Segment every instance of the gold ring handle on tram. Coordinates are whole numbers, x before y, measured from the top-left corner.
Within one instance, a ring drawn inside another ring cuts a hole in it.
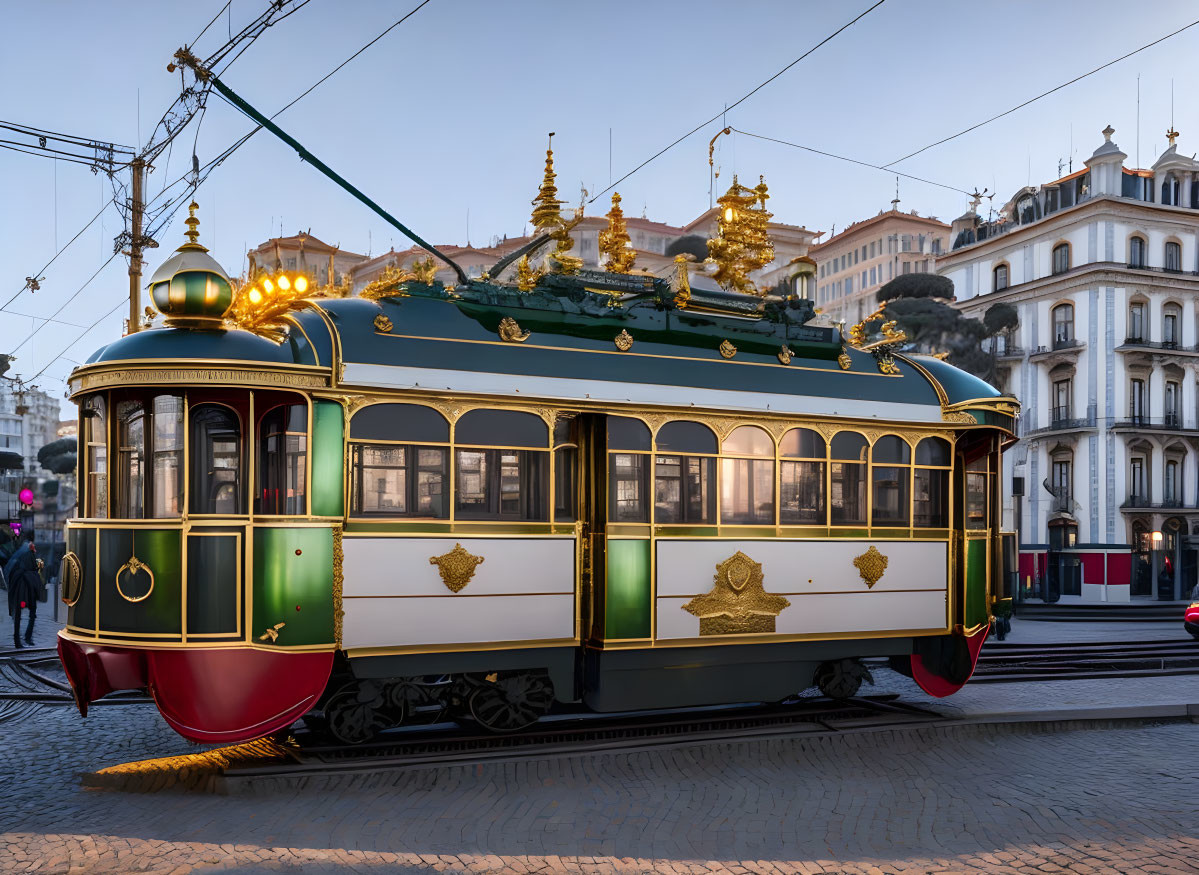
[[[154,588],[154,574],[148,565],[132,555],[130,560],[118,569],[115,576],[115,582],[118,593],[127,601],[134,603],[143,601],[150,596]],[[122,573],[128,571],[131,575],[143,571],[150,577],[150,585],[144,594],[134,597],[127,595],[122,589],[120,580]]]
[[[82,567],[77,555],[72,551],[68,551],[62,558],[60,566],[60,579],[62,586],[61,601],[69,607],[74,606],[82,595]]]

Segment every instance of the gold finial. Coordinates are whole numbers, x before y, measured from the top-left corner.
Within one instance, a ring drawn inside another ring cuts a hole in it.
[[[750,273],[771,263],[776,255],[766,227],[772,215],[764,206],[769,194],[763,178],[754,189],[741,185],[734,174],[733,182],[727,192],[718,199],[719,211],[716,237],[708,241],[709,256],[718,264],[713,276],[723,288],[749,294],[762,295],[749,278]]]
[[[608,257],[605,268],[610,273],[627,273],[634,265],[636,253],[631,247],[631,240],[620,204],[622,199],[619,193],[614,193],[611,200],[612,208],[607,215],[608,227],[599,233],[598,245],[600,252]]]
[[[1171,129],[1167,131],[1166,135],[1170,146],[1174,146],[1176,138],[1180,135],[1171,125]]]
[[[555,183],[556,175],[553,168],[552,138],[554,134],[552,131],[549,135],[549,145],[547,146],[545,172],[541,186],[537,195],[533,201],[532,221],[535,228],[542,230],[547,230],[560,226],[562,219],[560,209],[563,202],[556,198],[557,190]]]
[[[198,240],[199,235],[198,228],[200,221],[196,216],[196,212],[199,208],[198,203],[193,200],[189,205],[189,215],[185,222],[189,229],[184,233],[188,240],[187,246],[192,247],[199,247]]]

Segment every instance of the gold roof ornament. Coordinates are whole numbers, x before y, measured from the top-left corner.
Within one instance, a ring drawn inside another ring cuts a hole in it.
[[[671,281],[671,288],[674,294],[674,305],[680,309],[686,309],[690,301],[691,292],[688,263],[695,260],[695,256],[687,252],[674,256],[675,271]]]
[[[623,212],[620,206],[621,200],[619,193],[614,193],[611,199],[612,207],[607,215],[608,227],[599,233],[598,247],[600,252],[608,257],[605,268],[609,273],[626,273],[635,265],[636,253],[631,244],[631,240]]]
[[[766,200],[770,197],[762,176],[758,186],[752,189],[740,184],[735,176],[727,192],[718,199],[719,211],[716,237],[708,241],[709,256],[718,265],[713,277],[726,290],[761,296],[765,293],[758,290],[749,277],[750,273],[771,263],[776,255],[766,227],[773,214],[766,210]]]
[[[872,354],[876,361],[879,372],[888,375],[899,375],[900,371],[894,360],[892,353],[907,341],[906,334],[898,328],[895,320],[884,321],[879,329],[879,337],[874,340],[868,340],[867,325],[881,319],[885,320],[886,302],[881,302],[878,309],[850,328],[848,332],[847,341],[853,347]]]
[[[199,208],[198,204],[194,199],[189,205],[189,215],[185,222],[189,229],[184,233],[189,242],[183,246],[204,251],[208,251],[205,247],[199,246],[198,241],[199,234],[198,229],[200,221],[196,216],[196,212]]]
[[[555,134],[551,131],[547,148],[544,176],[537,195],[532,202],[534,208],[531,216],[534,227],[543,231],[550,231],[562,225],[561,207],[563,202],[557,198],[557,189],[555,184],[556,174],[553,168],[552,138]]]
[[[379,276],[364,287],[359,295],[362,299],[371,300],[378,300],[384,298],[398,296],[406,296],[406,292],[398,287],[403,283],[415,279],[414,274],[401,268],[397,265],[387,265]]]
[[[430,285],[434,283],[436,279],[437,266],[431,254],[422,260],[419,259],[412,262],[411,269],[414,281],[418,282],[425,285]]]
[[[545,273],[544,268],[533,269],[529,261],[527,253],[517,262],[516,279],[518,289],[523,292],[530,292],[535,288]]]

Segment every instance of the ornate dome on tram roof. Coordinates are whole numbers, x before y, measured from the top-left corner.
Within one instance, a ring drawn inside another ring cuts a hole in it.
[[[198,241],[198,220],[195,215],[198,205],[194,200],[189,207],[187,241],[155,271],[150,281],[150,294],[154,305],[166,318],[167,324],[218,325],[232,304],[233,290],[227,275],[221,266]]]

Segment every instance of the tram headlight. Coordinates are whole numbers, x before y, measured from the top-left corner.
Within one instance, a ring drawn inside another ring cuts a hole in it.
[[[278,278],[278,285],[281,290],[286,291],[290,289],[291,284],[286,274],[281,274]]]
[[[294,285],[297,291],[301,293],[305,292],[308,287],[308,282],[305,276],[300,276],[296,278]]]
[[[263,297],[261,292],[256,288],[252,288],[249,294],[249,299],[251,303],[256,304],[260,303]]]
[[[268,294],[272,293],[274,290],[274,285],[270,279],[264,279],[263,284],[264,291]]]

